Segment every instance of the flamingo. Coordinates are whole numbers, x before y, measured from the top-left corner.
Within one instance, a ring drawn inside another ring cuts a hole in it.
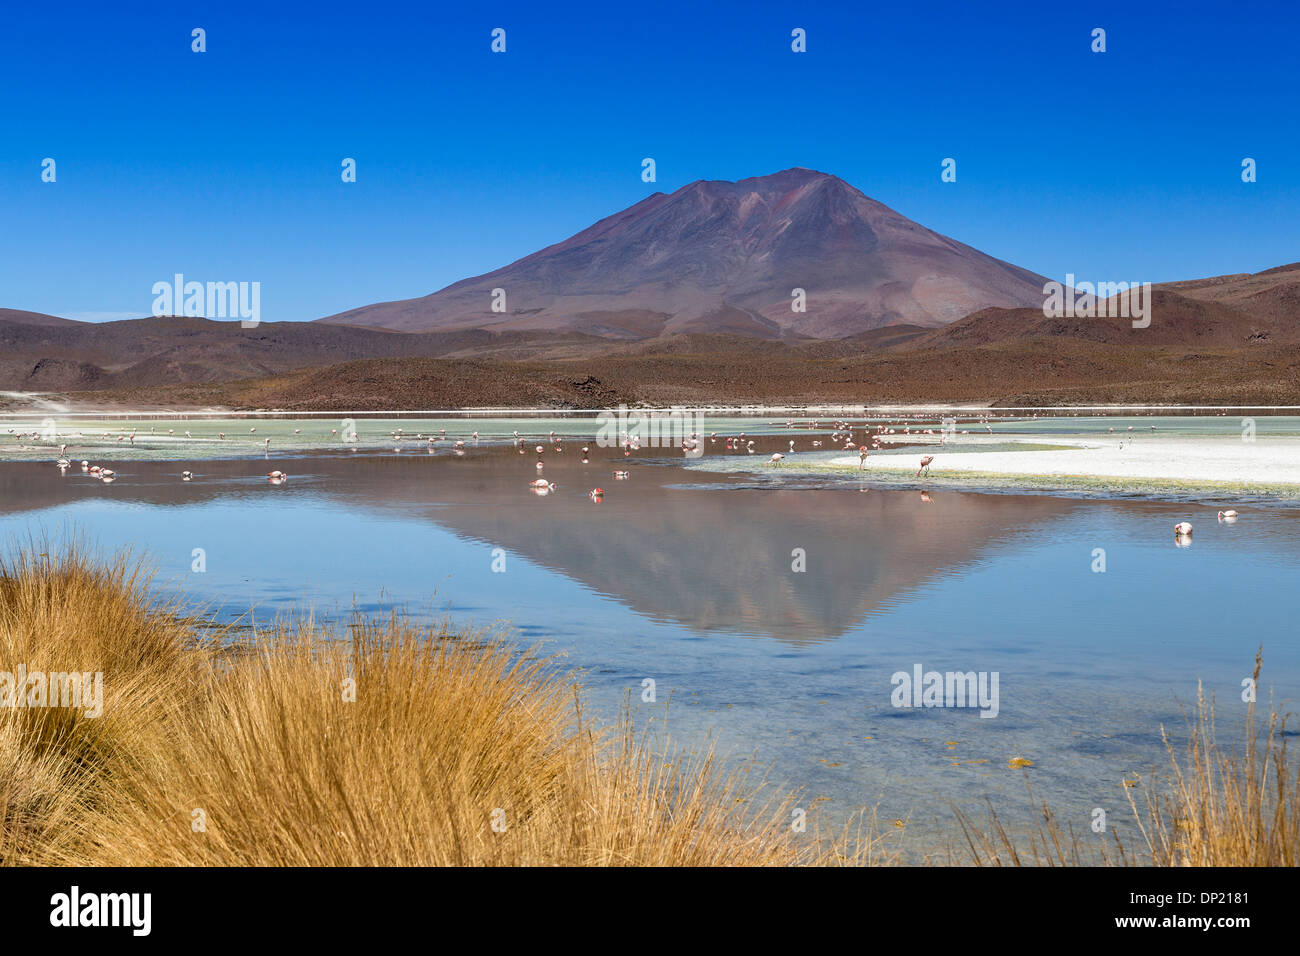
[[[769,464],[773,465],[777,465],[784,459],[784,455],[780,453],[774,453],[769,460]]]
[[[193,478],[192,472],[187,470],[182,472],[182,481],[189,481]]]
[[[589,496],[594,502],[599,502],[603,499],[604,493],[602,488],[596,487],[589,492]]]
[[[539,478],[529,483],[531,488],[553,490],[555,487],[554,483],[550,482],[543,478]]]
[[[268,479],[273,482],[276,483],[282,482],[288,478],[288,474],[277,470],[268,473]]]
[[[629,476],[629,471],[614,471],[614,478],[617,480],[626,480]]]
[[[1238,516],[1238,511],[1230,509],[1218,512],[1218,519],[1222,522],[1226,522],[1230,523],[1235,521]]]
[[[1192,535],[1193,531],[1191,523],[1186,521],[1178,522],[1174,527],[1175,535],[1178,537],[1187,537]]]
[[[868,451],[865,445],[860,448],[860,470],[865,470],[865,461],[868,456]]]
[[[927,455],[922,457],[921,462],[921,466],[917,473],[917,477],[919,478],[923,471],[928,475],[930,467],[934,459],[935,456]]]

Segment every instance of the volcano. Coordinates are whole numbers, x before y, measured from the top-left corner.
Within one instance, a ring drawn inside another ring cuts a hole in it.
[[[405,331],[565,331],[628,339],[694,332],[742,334],[776,339],[841,338],[896,324],[938,328],[984,308],[1041,306],[1045,279],[919,225],[834,176],[802,167],[735,182],[698,180],[670,194],[657,193],[567,239],[489,273],[460,281],[424,297],[364,306],[318,321]],[[803,311],[797,310],[797,290],[803,290]]]

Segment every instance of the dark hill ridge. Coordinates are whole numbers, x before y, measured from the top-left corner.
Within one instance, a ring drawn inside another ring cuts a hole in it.
[[[40,313],[18,310],[0,308],[0,322],[9,322],[37,326],[76,326],[82,324],[73,320]]]
[[[1086,342],[1137,347],[1180,347],[1247,348],[1261,344],[1300,345],[1300,282],[1268,284],[1261,289],[1256,276],[1242,276],[1221,284],[1209,279],[1190,283],[1169,283],[1153,287],[1150,326],[1134,329],[1131,319],[1120,317],[1046,317],[1041,309],[985,309],[944,328],[927,332],[903,343],[906,349],[966,347],[1041,339],[1074,339]],[[1291,274],[1300,279],[1300,271]]]
[[[800,168],[738,181],[696,181],[670,194],[655,194],[565,240],[485,275],[463,280],[429,296],[361,307],[319,321],[413,331],[474,328],[578,331],[614,338],[644,338],[675,332],[735,333],[770,338],[842,338],[896,323],[935,328],[989,306],[1017,307],[1042,303],[1043,278],[918,225],[832,175]],[[792,289],[806,290],[807,312],[792,312]],[[505,289],[507,312],[490,311],[495,288]]]
[[[328,365],[360,358],[388,358],[454,356],[485,351],[502,358],[531,358],[557,350],[581,350],[585,343],[605,344],[603,340],[578,335],[558,336],[539,333],[498,334],[481,330],[415,334],[304,322],[264,323],[246,330],[239,323],[166,316],[100,323],[83,323],[66,320],[39,323],[0,317],[0,389],[40,391],[148,387],[158,385],[225,381],[280,373],[303,367]]]

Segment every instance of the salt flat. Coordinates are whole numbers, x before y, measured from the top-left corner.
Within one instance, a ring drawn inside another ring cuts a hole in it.
[[[1033,447],[1044,439],[1010,439],[1025,444],[1025,450],[979,452],[979,446],[995,443],[1005,448],[1006,436],[959,435],[940,445],[936,436],[907,436],[905,441],[926,443],[929,447],[918,449],[915,458],[894,454],[872,453],[863,466],[866,473],[916,470],[924,453],[935,457],[929,472],[935,477],[968,474],[1070,478],[1075,477],[1178,481],[1219,485],[1252,484],[1300,485],[1300,438],[1271,438],[1246,441],[1239,436],[1166,436],[1118,433],[1100,438],[1051,438],[1054,448]],[[860,463],[856,452],[826,461],[827,466],[857,468]],[[903,440],[903,436],[893,435],[888,439]]]

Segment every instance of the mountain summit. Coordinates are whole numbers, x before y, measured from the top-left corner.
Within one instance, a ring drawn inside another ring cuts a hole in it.
[[[618,338],[643,338],[677,332],[729,332],[772,338],[795,337],[838,338],[901,322],[935,328],[990,306],[1023,307],[1041,304],[1044,278],[926,229],[830,174],[796,168],[737,182],[698,180],[670,194],[655,194],[565,240],[485,275],[465,279],[423,298],[374,304],[329,317],[322,322],[415,331],[470,329],[578,331]],[[806,312],[791,309],[794,289],[806,292]],[[493,289],[504,289],[506,311],[493,311]]]

